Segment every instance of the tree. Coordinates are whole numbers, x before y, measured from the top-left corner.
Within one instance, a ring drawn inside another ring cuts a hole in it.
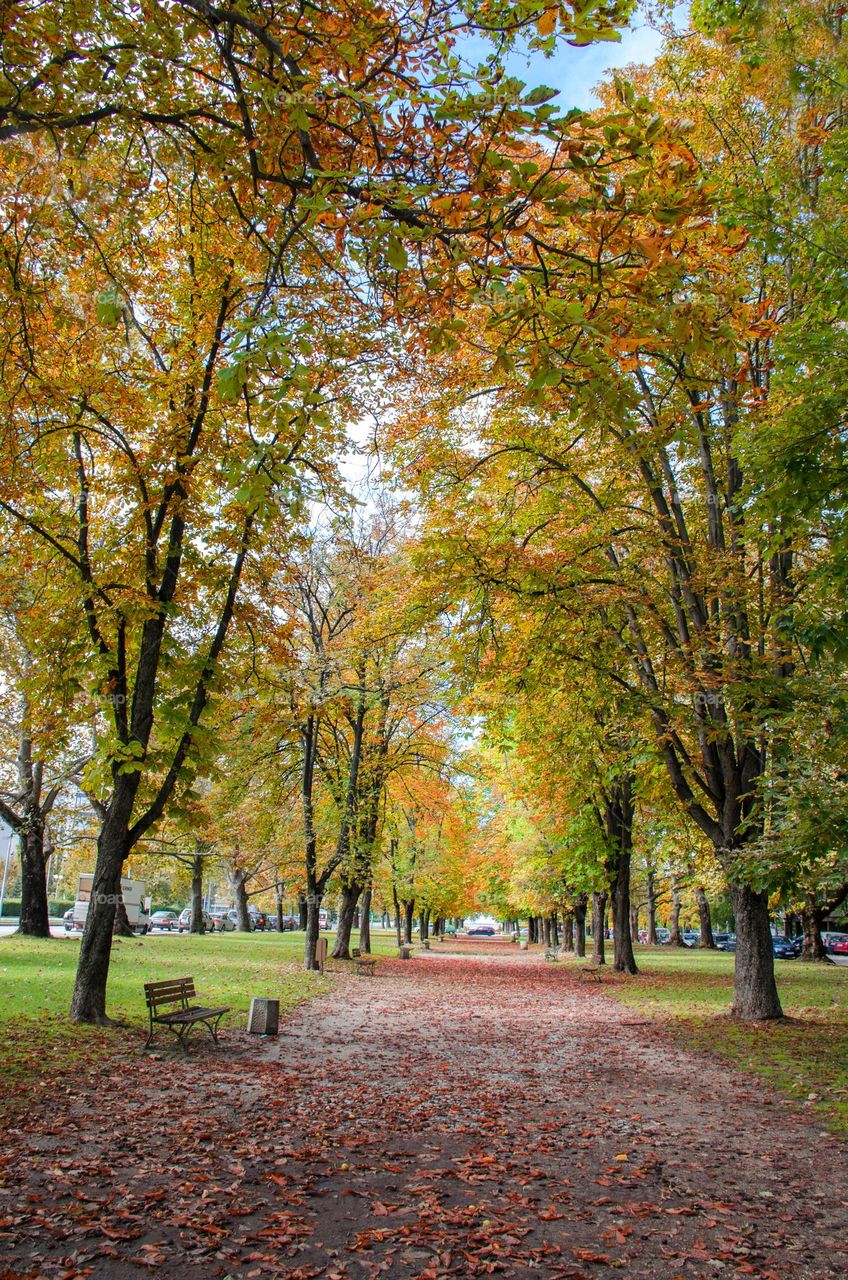
[[[0,642],[4,651],[0,703],[0,816],[18,837],[21,861],[21,905],[19,930],[23,935],[50,938],[47,884],[47,867],[51,849],[47,824],[63,790],[77,779],[88,758],[75,725],[75,693],[56,658],[66,655],[68,637],[49,617],[49,590],[33,575],[25,588],[16,588],[7,608],[0,611]],[[37,662],[33,655],[38,632],[51,635],[54,646],[50,662]]]

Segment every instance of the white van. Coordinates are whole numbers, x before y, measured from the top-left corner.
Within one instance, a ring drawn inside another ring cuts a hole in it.
[[[134,932],[146,933],[149,928],[151,900],[145,896],[146,886],[144,882],[121,878],[121,891],[129,922]],[[80,931],[84,929],[91,897],[94,875],[90,874],[79,875],[77,898],[73,910],[73,928]]]

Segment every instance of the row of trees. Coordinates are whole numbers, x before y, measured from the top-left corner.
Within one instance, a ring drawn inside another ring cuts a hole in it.
[[[769,899],[778,892],[813,924],[846,897],[843,462],[846,390],[837,373],[845,339],[843,38],[841,16],[827,6],[754,7],[719,15],[706,5],[699,25],[651,66],[606,86],[604,177],[577,167],[568,196],[510,240],[516,258],[498,285],[467,299],[438,369],[410,360],[400,382],[413,410],[396,414],[386,437],[427,512],[421,568],[448,609],[461,602],[475,623],[465,651],[475,670],[473,696],[499,758],[493,775],[514,795],[513,814],[532,824],[537,878],[573,895],[610,891],[619,969],[635,969],[629,945],[629,869],[635,839],[718,866],[731,899],[738,938],[735,1008],[745,1018],[779,1017],[769,929]],[[639,134],[639,154],[619,154],[619,141]],[[589,128],[578,153],[592,156],[597,143]]]
[[[78,787],[97,816],[97,866],[71,1013],[102,1022],[122,869],[154,844],[227,846],[237,895],[268,859],[294,857],[308,905],[305,964],[312,965],[321,901],[332,883],[343,897],[337,952],[346,954],[354,913],[386,866],[399,913],[457,914],[507,873],[513,841],[527,844],[532,896],[611,894],[618,967],[630,970],[630,875],[634,843],[669,867],[691,858],[728,888],[738,933],[736,1011],[747,1018],[780,1015],[769,936],[769,897],[779,891],[816,918],[846,881],[841,759],[844,736],[844,384],[837,373],[845,341],[843,46],[840,13],[824,5],[699,7],[697,27],[652,66],[609,84],[597,112],[566,112],[504,72],[502,57],[522,32],[536,48],[612,36],[628,5],[359,5],[303,11],[274,4],[151,3],[141,8],[95,0],[81,31],[75,9],[15,8],[2,19],[4,251],[0,267],[0,606],[12,649],[0,689],[17,742],[16,776],[3,784],[0,813],[22,841],[27,926],[43,930],[44,831],[63,788]],[[405,498],[362,520],[353,514],[339,467],[347,429],[373,417]],[[462,59],[467,34],[487,35],[493,56],[473,70]],[[531,905],[503,887],[505,914]]]

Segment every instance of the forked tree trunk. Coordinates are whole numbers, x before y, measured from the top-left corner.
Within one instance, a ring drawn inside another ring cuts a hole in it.
[[[672,906],[670,922],[669,946],[685,947],[685,943],[682,937],[680,929],[680,918],[682,903],[681,894],[676,877],[672,877]]]
[[[606,892],[596,893],[592,893],[592,918],[593,962],[600,965],[606,964],[605,953],[605,925],[607,896]]]
[[[733,1013],[742,1020],[761,1021],[783,1017],[775,980],[772,941],[769,927],[768,894],[764,892],[758,893],[746,885],[730,884],[730,893],[735,915],[737,941]]]
[[[363,891],[360,913],[360,925],[359,944],[361,953],[366,955],[371,953],[371,909],[372,889],[370,885]]]
[[[577,956],[581,958],[585,957],[586,951],[586,930],[587,894],[581,894],[576,901],[574,909],[575,939],[575,947]]]
[[[710,905],[703,887],[698,886],[695,891],[696,902],[699,915],[700,933],[700,939],[699,948],[704,949],[716,949],[712,929]]]
[[[45,938],[50,938],[49,911],[47,889],[44,825],[41,817],[30,814],[25,825],[18,834],[21,853],[21,903],[19,933],[26,936]]]
[[[250,917],[248,907],[248,898],[246,887],[247,873],[242,870],[234,872],[228,872],[228,879],[234,895],[238,930],[245,932],[250,932]]]
[[[337,924],[332,957],[338,959],[350,959],[350,943],[356,909],[362,889],[359,883],[342,885],[341,902]]]

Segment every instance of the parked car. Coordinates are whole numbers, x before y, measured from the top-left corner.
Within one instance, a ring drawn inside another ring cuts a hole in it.
[[[237,917],[235,911],[218,908],[213,910],[209,913],[213,929],[218,932],[234,931],[237,927]]]
[[[775,958],[779,958],[788,959],[797,958],[791,943],[784,938],[776,938],[772,937],[772,944],[773,954]]]
[[[268,926],[268,915],[263,911],[250,907],[249,912],[253,928],[257,930],[264,931]]]
[[[715,933],[713,936],[716,949],[727,952],[735,952],[736,948],[736,935],[731,933]]]
[[[687,947],[698,947],[700,943],[700,932],[692,931],[685,931],[681,934],[683,941]]]
[[[63,923],[65,931],[70,933],[74,928],[74,910],[71,908],[63,914]]]
[[[150,918],[149,925],[149,931],[157,930],[170,932],[174,929],[179,930],[179,915],[175,911],[169,910],[160,910],[153,913]]]
[[[835,948],[837,944],[848,940],[848,934],[833,932],[824,932],[822,936],[827,954],[836,954]]]
[[[834,939],[833,941],[831,954],[838,955],[844,955],[848,956],[848,936],[843,935]]]
[[[802,935],[797,935],[787,940],[788,945],[794,958],[799,958],[803,950],[804,940]]]
[[[185,908],[178,917],[177,928],[178,932],[181,933],[190,931],[192,919],[192,912],[191,908]],[[211,933],[215,931],[214,923],[209,913],[204,910],[203,913],[204,931]]]
[[[496,929],[490,925],[478,925],[470,927],[467,931],[467,936],[494,936],[496,933]]]

